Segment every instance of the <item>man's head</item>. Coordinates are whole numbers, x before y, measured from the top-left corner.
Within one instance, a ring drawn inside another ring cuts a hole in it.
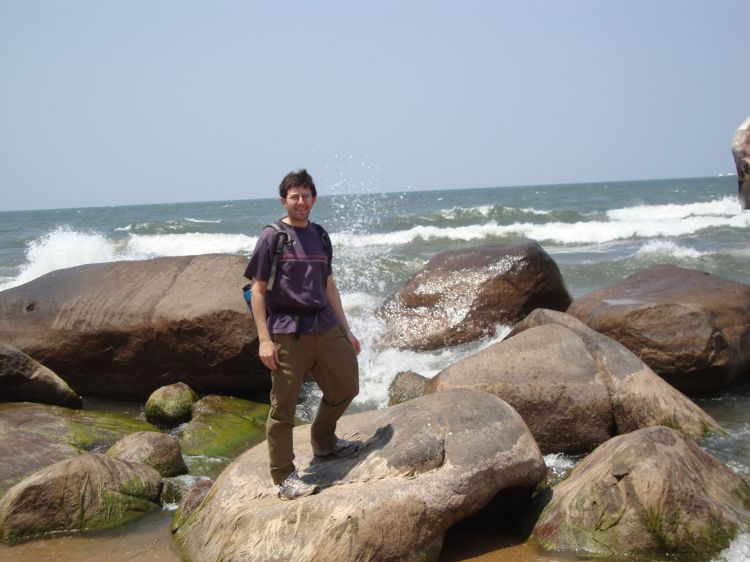
[[[313,179],[307,171],[306,169],[301,169],[295,172],[291,172],[284,177],[279,187],[279,194],[282,199],[286,199],[290,188],[297,187],[304,187],[309,189],[313,197],[317,197],[316,188]]]

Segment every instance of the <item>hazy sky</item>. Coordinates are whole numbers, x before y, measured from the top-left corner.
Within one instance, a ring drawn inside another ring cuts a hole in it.
[[[735,171],[730,149],[733,132],[750,113],[750,77],[747,46],[750,3],[746,0],[672,0],[356,1],[0,0],[0,210],[271,197],[286,171],[308,166],[322,194],[704,176]]]

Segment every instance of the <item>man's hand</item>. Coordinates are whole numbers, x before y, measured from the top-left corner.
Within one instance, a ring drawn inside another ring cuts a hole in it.
[[[361,346],[359,340],[352,334],[351,330],[347,329],[345,331],[345,337],[353,347],[356,353],[359,354],[361,350]]]
[[[272,340],[265,340],[260,342],[259,347],[259,357],[263,364],[272,371],[277,369],[279,361],[278,352]]]

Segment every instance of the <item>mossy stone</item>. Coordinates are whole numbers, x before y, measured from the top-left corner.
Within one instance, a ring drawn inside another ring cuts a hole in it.
[[[198,400],[198,396],[187,384],[181,382],[162,387],[153,392],[148,399],[145,407],[146,419],[151,423],[166,427],[173,427],[191,419],[194,403]]]

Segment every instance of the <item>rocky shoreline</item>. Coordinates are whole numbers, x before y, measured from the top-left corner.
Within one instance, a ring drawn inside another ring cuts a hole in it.
[[[240,291],[244,258],[225,254],[90,265],[57,271],[0,294],[0,539],[10,545],[54,533],[112,528],[168,504],[180,504],[171,521],[174,543],[185,560],[241,559],[246,560],[438,560],[446,532],[463,520],[497,521],[499,533],[511,533],[545,550],[600,555],[690,555],[708,561],[750,523],[750,486],[721,462],[696,446],[694,441],[724,430],[691,400],[746,381],[750,373],[750,286],[670,265],[648,268],[615,285],[573,301],[552,258],[536,243],[447,252],[436,256],[377,310],[388,329],[379,344],[423,351],[485,338],[500,323],[515,327],[506,339],[451,365],[429,381],[412,372],[395,377],[391,407],[344,416],[339,432],[366,442],[356,458],[319,463],[312,458],[306,427],[296,428],[295,449],[302,474],[320,486],[320,494],[286,504],[272,495],[264,436],[268,377],[258,359],[256,336]],[[136,421],[114,414],[81,410],[80,395],[144,401],[146,419]],[[542,454],[562,452],[587,456],[567,478],[550,486]]]

